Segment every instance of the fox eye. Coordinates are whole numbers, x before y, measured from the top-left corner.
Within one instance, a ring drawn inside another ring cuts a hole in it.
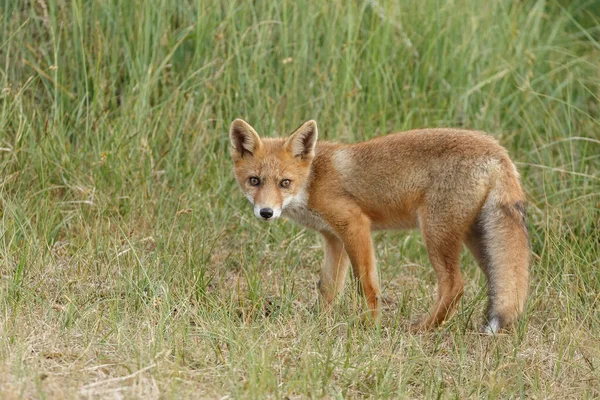
[[[256,177],[250,177],[249,180],[250,185],[253,186],[258,186],[260,183],[260,179]]]
[[[291,180],[287,179],[285,179],[280,182],[280,186],[283,188],[288,188],[290,186],[291,182]]]

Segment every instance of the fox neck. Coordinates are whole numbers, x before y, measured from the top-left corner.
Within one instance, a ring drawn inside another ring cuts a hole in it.
[[[307,227],[321,232],[326,231],[333,232],[332,228],[328,225],[319,213],[309,207],[309,186],[310,188],[313,173],[311,173],[304,187],[300,189],[297,195],[290,199],[288,203],[284,205],[282,214],[300,224]]]
[[[300,209],[307,208],[308,210],[308,184],[299,190],[296,196],[285,199],[282,206],[283,214],[286,214],[286,211],[291,211],[296,209]]]

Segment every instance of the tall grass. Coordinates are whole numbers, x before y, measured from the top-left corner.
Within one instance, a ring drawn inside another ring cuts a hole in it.
[[[71,398],[232,397],[522,397],[591,398],[600,396],[600,260],[600,9],[594,1],[511,1],[343,2],[283,1],[277,2],[40,0],[3,2],[0,6],[0,387],[3,397]],[[265,136],[285,135],[306,119],[317,119],[322,140],[358,141],[391,131],[423,127],[456,126],[489,131],[507,147],[520,169],[529,201],[529,223],[533,254],[531,297],[525,317],[513,331],[494,339],[477,335],[485,300],[484,278],[469,255],[462,258],[467,287],[458,315],[434,333],[410,335],[406,323],[431,304],[435,282],[420,235],[414,232],[376,234],[375,241],[386,306],[380,330],[360,325],[360,300],[350,289],[330,313],[316,311],[316,280],[322,255],[315,234],[291,223],[260,224],[235,186],[229,158],[228,125],[235,116],[247,119]]]

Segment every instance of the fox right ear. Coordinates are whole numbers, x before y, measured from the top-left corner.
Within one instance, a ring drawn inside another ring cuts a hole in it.
[[[313,159],[315,152],[315,147],[318,135],[317,124],[315,120],[309,120],[297,129],[286,141],[284,146],[294,157],[298,157],[304,159]]]
[[[252,156],[262,145],[260,138],[256,132],[248,123],[241,119],[235,119],[230,126],[230,132],[229,134],[232,148],[231,150],[233,158],[242,158],[247,155]]]

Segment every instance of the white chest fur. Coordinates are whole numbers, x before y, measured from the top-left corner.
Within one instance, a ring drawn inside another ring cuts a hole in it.
[[[300,224],[312,229],[319,231],[332,231],[332,229],[320,215],[308,207],[307,202],[307,197],[305,193],[301,191],[297,196],[290,200],[288,204],[284,208],[282,214]]]

